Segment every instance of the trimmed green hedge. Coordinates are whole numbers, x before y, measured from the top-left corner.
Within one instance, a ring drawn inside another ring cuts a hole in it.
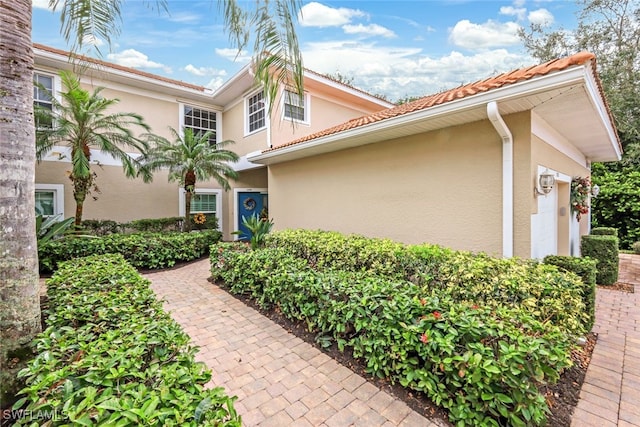
[[[610,235],[618,237],[618,229],[613,227],[596,227],[591,230],[590,234],[593,235]]]
[[[586,326],[587,331],[591,330],[595,321],[595,306],[597,267],[597,260],[586,257],[556,256],[551,255],[544,258],[543,262],[546,264],[554,265],[567,272],[573,273],[580,277],[583,284],[581,292],[586,311],[589,316],[589,321]]]
[[[221,239],[221,233],[216,230],[209,230],[195,233],[183,233],[179,232],[167,233],[146,233],[125,235],[121,234],[113,234],[101,237],[90,238],[74,237],[51,241],[38,248],[40,272],[50,272],[55,270],[60,262],[75,258],[99,254],[114,253],[122,254],[127,261],[137,268],[153,269],[171,267],[178,262],[194,260],[208,254],[209,246]]]
[[[640,254],[640,242],[636,242],[632,245],[632,249],[634,253],[635,254]]]
[[[596,280],[599,285],[611,285],[617,282],[619,266],[619,259],[618,238],[611,235],[586,235],[581,237],[581,252],[583,256],[592,258],[597,260],[597,275]]]
[[[26,386],[20,393],[26,396],[17,402],[13,409],[25,409],[27,414],[56,416],[52,425],[117,425],[194,426],[198,425],[241,426],[241,420],[234,410],[234,398],[227,397],[222,388],[204,389],[211,376],[205,365],[194,360],[195,348],[189,344],[189,338],[164,310],[144,279],[119,255],[100,255],[62,263],[47,285],[49,301],[45,329],[34,341],[37,355],[19,375],[26,379]],[[23,417],[17,425],[28,425],[33,421]]]
[[[250,251],[241,245],[221,243],[211,248],[212,276],[226,284],[231,292],[251,296],[263,307],[273,307],[289,318],[305,322],[310,330],[318,334],[317,340],[325,345],[335,340],[340,350],[351,350],[354,356],[363,359],[372,374],[399,382],[406,387],[426,393],[435,403],[448,409],[452,421],[462,425],[541,425],[548,409],[545,400],[538,390],[538,384],[557,381],[560,371],[570,365],[570,350],[575,337],[557,324],[554,315],[542,321],[533,317],[530,307],[540,305],[531,299],[528,289],[520,301],[507,304],[489,301],[495,291],[484,285],[470,292],[487,299],[469,299],[453,286],[419,286],[396,277],[396,271],[387,276],[373,274],[369,271],[350,271],[346,269],[318,268],[319,261],[330,263],[328,258],[314,258],[314,264],[291,254],[288,247]],[[523,265],[522,269],[529,268],[540,272],[540,277],[527,272],[527,278],[565,280],[576,287],[577,277],[559,273],[554,267]],[[566,304],[583,312],[583,304],[579,297],[554,300],[556,305]],[[388,265],[360,257],[361,263],[387,269]],[[375,254],[378,241],[369,241],[366,251]],[[346,263],[340,252],[335,252],[338,264]],[[380,251],[389,253],[386,241]],[[458,269],[461,265],[454,263],[451,272]],[[495,298],[505,298],[498,293]],[[553,295],[543,297],[553,300]]]

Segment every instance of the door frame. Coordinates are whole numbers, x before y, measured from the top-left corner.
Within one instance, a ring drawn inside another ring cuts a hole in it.
[[[268,188],[233,188],[233,213],[232,213],[234,220],[233,219],[234,228],[231,232],[235,231],[239,229],[238,206],[238,201],[239,193],[244,192],[256,192],[268,194]],[[238,240],[239,236],[236,234],[232,236],[234,236],[234,240]]]

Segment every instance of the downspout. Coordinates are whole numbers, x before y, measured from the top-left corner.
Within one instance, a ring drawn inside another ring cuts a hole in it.
[[[503,233],[503,241],[502,245],[503,249],[503,257],[507,258],[513,256],[514,247],[513,240],[514,231],[513,220],[514,213],[513,194],[513,138],[511,133],[501,116],[496,102],[492,101],[487,104],[487,115],[493,126],[502,139],[502,191],[503,211],[502,215]]]

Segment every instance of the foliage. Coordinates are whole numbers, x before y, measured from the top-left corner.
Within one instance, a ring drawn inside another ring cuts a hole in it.
[[[600,187],[600,192],[597,198],[592,199],[592,220],[594,228],[605,226],[617,228],[619,235],[621,248],[630,249],[633,243],[640,240],[640,170],[633,170],[629,168],[622,168],[616,171],[608,171],[601,165],[593,165],[593,179]]]
[[[118,222],[111,220],[83,220],[81,226],[84,231],[89,232],[95,235],[100,236],[117,233],[121,231],[121,226]]]
[[[557,266],[559,269],[576,274],[582,281],[583,286],[581,292],[583,303],[584,301],[585,310],[589,317],[586,327],[587,332],[591,330],[595,321],[595,303],[597,276],[597,260],[585,257],[558,256],[550,255],[544,258],[544,263]]]
[[[248,233],[242,230],[233,233],[249,239],[249,241],[251,246],[254,250],[265,246],[266,237],[270,233],[273,226],[273,221],[268,219],[262,219],[257,215],[255,214],[248,217],[242,216],[242,224],[248,231]]]
[[[591,190],[591,182],[589,177],[574,177],[571,182],[570,201],[571,212],[576,214],[576,218],[579,222],[582,215],[589,213],[589,202]]]
[[[59,215],[51,216],[45,218],[41,215],[36,215],[36,232],[38,247],[52,240],[62,238],[69,229],[74,221],[74,218],[68,218],[62,221],[59,220]]]
[[[144,279],[119,255],[99,255],[62,263],[60,268],[47,283],[49,303],[45,330],[33,341],[38,354],[20,374],[26,381],[26,387],[20,392],[25,396],[15,404],[14,409],[22,407],[27,411],[56,414],[55,425],[197,425],[240,426],[240,418],[233,409],[234,398],[227,397],[222,388],[205,389],[205,385],[212,376],[205,365],[193,359],[197,349],[190,345],[189,338],[180,327],[164,310]],[[24,418],[17,425],[28,425],[31,421]]]
[[[636,242],[632,245],[632,249],[635,254],[640,254],[640,242]]]
[[[618,238],[610,235],[586,235],[581,237],[581,251],[582,255],[597,260],[597,276],[596,280],[599,285],[611,285],[617,282],[618,277],[619,261]]]
[[[209,246],[221,239],[221,232],[214,230],[195,233],[184,233],[178,232],[166,233],[145,233],[125,235],[121,234],[115,234],[89,239],[69,238],[57,241],[52,241],[42,246],[39,252],[40,272],[46,272],[55,271],[60,263],[70,259],[94,255],[113,253],[121,254],[130,264],[137,268],[152,269],[170,267],[179,262],[197,259],[208,253]]]
[[[126,176],[131,178],[140,174],[147,183],[151,178],[150,174],[142,168],[139,160],[128,155],[124,148],[130,148],[143,154],[147,148],[147,143],[133,135],[132,129],[137,127],[148,132],[150,129],[141,116],[135,113],[117,112],[109,112],[120,100],[102,98],[103,87],[98,87],[91,93],[81,87],[79,78],[70,72],[61,70],[60,74],[64,90],[60,94],[64,102],[60,102],[49,92],[53,108],[34,107],[38,123],[52,123],[52,126],[41,126],[36,129],[36,154],[39,161],[56,145],[65,144],[71,148],[71,169],[69,177],[73,183],[76,206],[75,223],[77,227],[81,225],[84,202],[91,189],[95,187],[95,173],[90,169],[91,161],[91,149],[97,149],[122,163]],[[41,90],[47,91],[43,86]]]
[[[183,226],[185,231],[190,231],[192,223],[190,219],[191,201],[195,191],[197,181],[204,181],[213,178],[227,191],[230,187],[228,179],[235,179],[239,176],[230,164],[238,161],[238,155],[232,151],[222,148],[234,141],[223,141],[214,145],[210,144],[211,131],[194,133],[193,129],[184,127],[182,136],[176,129],[170,128],[174,138],[173,143],[162,137],[148,135],[155,144],[141,159],[146,169],[153,171],[163,168],[167,168],[169,172],[168,181],[178,181],[185,191],[185,216]]]
[[[168,217],[164,218],[140,219],[131,221],[123,225],[128,229],[132,229],[139,232],[152,232],[156,233],[168,231],[180,231],[182,228],[183,217]]]
[[[225,282],[231,292],[252,296],[262,307],[273,307],[289,318],[305,322],[310,331],[317,333],[320,342],[335,341],[339,349],[352,351],[355,357],[362,358],[371,374],[388,378],[410,389],[423,392],[437,404],[449,409],[451,420],[461,425],[537,425],[543,423],[547,409],[545,399],[536,389],[539,384],[556,381],[560,371],[570,365],[569,353],[574,337],[551,319],[541,321],[533,318],[525,306],[527,302],[505,306],[498,304],[491,306],[482,301],[469,300],[456,293],[455,287],[418,286],[396,278],[400,275],[375,275],[370,272],[328,268],[328,262],[321,268],[291,254],[288,247],[267,248],[259,251],[248,251],[245,246],[221,243],[211,248],[212,277]],[[575,285],[577,281],[549,267],[545,269],[545,277],[562,276]],[[576,311],[583,308],[579,298],[576,303]],[[373,246],[386,242],[372,239]]]
[[[590,234],[595,235],[607,235],[618,236],[618,231],[616,228],[612,227],[594,227],[596,228],[592,228]]]

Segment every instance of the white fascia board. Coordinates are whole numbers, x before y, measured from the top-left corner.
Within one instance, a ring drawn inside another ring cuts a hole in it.
[[[379,132],[387,128],[398,126],[405,126],[417,122],[486,105],[493,100],[503,102],[511,99],[525,97],[532,94],[546,91],[576,83],[581,83],[585,81],[584,65],[583,65],[510,85],[431,107],[412,113],[405,114],[334,134],[257,155],[248,155],[248,161],[264,164],[277,163],[278,157],[300,151],[352,137],[360,136],[364,134]]]
[[[581,151],[560,134],[534,111],[532,111],[531,118],[531,132],[538,137],[545,143],[549,145],[582,166],[587,167],[588,163],[587,159]]]
[[[328,78],[313,72],[310,73],[305,71],[304,76],[306,78],[314,80],[322,83],[333,88],[340,90],[354,96],[365,99],[370,102],[375,103],[381,106],[387,108],[391,108],[397,104],[375,97],[365,92],[340,83]]]
[[[256,163],[253,163],[248,160],[246,154],[245,156],[241,156],[238,161],[234,163],[230,163],[230,166],[237,172],[264,167],[264,165]]]
[[[620,160],[622,156],[622,151],[618,141],[617,133],[611,122],[607,107],[604,103],[600,93],[599,87],[596,81],[591,68],[585,68],[584,74],[584,78],[586,82],[586,87],[591,99],[592,104],[598,113],[602,122],[606,129],[610,141],[612,141],[612,147],[616,154],[618,160]]]

